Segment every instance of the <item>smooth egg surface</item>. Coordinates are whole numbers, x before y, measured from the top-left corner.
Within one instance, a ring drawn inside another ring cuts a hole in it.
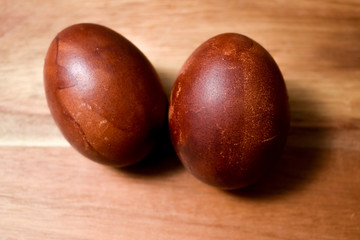
[[[214,186],[225,189],[233,189],[245,187],[253,183],[261,177],[280,157],[285,144],[290,124],[288,96],[285,84],[281,73],[276,63],[269,53],[255,41],[243,35],[232,33],[224,33],[216,36],[206,41],[195,50],[182,67],[173,87],[170,98],[169,115],[169,126],[171,139],[177,154],[187,170],[200,180]]]
[[[100,163],[121,167],[133,164],[144,158],[151,150],[156,143],[159,131],[166,122],[167,108],[167,99],[154,68],[141,51],[125,38],[116,32],[106,27],[94,24],[77,24],[69,27],[60,32],[51,43],[46,56],[44,67],[44,84],[48,105],[55,122],[71,145],[88,158]]]

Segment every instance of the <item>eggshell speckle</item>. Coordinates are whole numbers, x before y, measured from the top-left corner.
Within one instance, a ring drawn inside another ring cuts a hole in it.
[[[180,71],[171,93],[169,111],[169,125],[172,142],[179,157],[186,168],[197,178],[211,185],[226,189],[234,189],[244,187],[255,182],[269,169],[280,156],[285,144],[289,127],[289,109],[288,98],[285,84],[279,68],[269,53],[261,46],[251,39],[242,35],[233,33],[226,33],[214,37],[200,45],[188,59]]]

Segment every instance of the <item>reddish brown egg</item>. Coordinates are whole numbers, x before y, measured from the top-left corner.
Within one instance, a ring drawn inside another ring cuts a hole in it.
[[[197,178],[211,185],[226,189],[234,189],[244,187],[255,182],[269,169],[280,156],[286,141],[289,127],[289,111],[288,98],[285,84],[279,68],[271,56],[264,48],[254,41],[242,35],[231,33],[227,33],[213,37],[198,47],[186,62],[180,71],[171,93],[169,111],[169,125],[172,142],[179,157],[186,168]]]
[[[156,142],[159,130],[166,123],[167,99],[158,78],[157,74],[149,61],[130,41],[111,29],[96,24],[78,24],[69,27],[58,33],[49,48],[46,56],[44,68],[44,81],[47,100],[52,116],[63,134],[73,147],[87,157],[100,163],[121,167],[133,164],[144,158],[151,150]]]

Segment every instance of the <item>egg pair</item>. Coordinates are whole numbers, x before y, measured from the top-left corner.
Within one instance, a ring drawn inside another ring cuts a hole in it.
[[[156,72],[151,64],[141,51],[125,38],[111,29],[95,24],[78,24],[69,27],[60,32],[51,43],[46,56],[44,68],[44,85],[49,108],[56,123],[64,136],[72,146],[85,156],[97,162],[118,167],[128,166],[137,163],[149,154],[162,135],[161,131],[168,121],[172,143],[179,158],[186,168],[199,179],[211,185],[226,189],[241,188],[254,182],[266,172],[280,156],[285,143],[289,126],[289,109],[285,83],[279,69],[270,54],[256,42],[242,35],[229,33],[216,36],[210,39],[197,48],[182,67],[172,90],[169,104]]]

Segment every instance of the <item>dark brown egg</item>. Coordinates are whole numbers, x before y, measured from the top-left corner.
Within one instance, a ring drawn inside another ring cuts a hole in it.
[[[211,185],[226,189],[234,189],[244,187],[256,181],[269,169],[280,156],[286,141],[289,127],[289,111],[288,98],[285,84],[279,68],[271,56],[264,48],[254,41],[242,35],[231,33],[226,33],[211,38],[196,49],[183,66],[177,78],[171,93],[169,112],[169,125],[172,142],[181,161],[190,172],[199,179]]]
[[[154,68],[144,55],[128,40],[114,31],[105,27],[93,24],[78,24],[69,27],[60,32],[51,43],[45,60],[44,71],[44,81],[47,100],[52,115],[56,123],[65,137],[71,145],[84,155],[97,162],[115,166],[125,166],[133,164],[144,158],[151,150],[156,142],[159,129],[166,123],[167,99]]]

